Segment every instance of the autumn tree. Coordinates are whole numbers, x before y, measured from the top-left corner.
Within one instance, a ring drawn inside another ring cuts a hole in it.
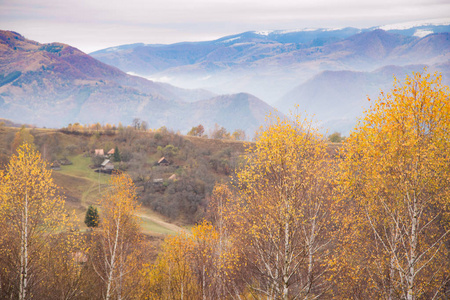
[[[223,230],[224,228],[216,227],[204,220],[203,222],[193,227],[192,232],[192,268],[197,278],[199,288],[201,292],[201,299],[205,300],[210,299],[224,299],[238,297],[241,290],[233,280],[237,278],[236,274],[240,269],[240,257],[238,251],[231,242],[231,240],[226,238],[226,234]]]
[[[332,239],[325,229],[330,219],[328,209],[331,199],[331,178],[332,171],[323,139],[311,126],[309,122],[294,116],[294,121],[275,118],[258,137],[255,144],[248,150],[248,164],[237,173],[237,193],[238,201],[227,207],[227,217],[232,227],[228,229],[247,266],[247,273],[239,279],[248,284],[250,290],[256,298],[264,297],[268,299],[290,299],[294,297],[302,299],[319,297],[327,290],[328,254],[329,249],[328,245]]]
[[[240,278],[245,278],[248,274],[246,271],[246,263],[241,253],[242,250],[241,237],[234,233],[239,232],[238,228],[240,225],[235,222],[235,217],[233,217],[239,209],[240,200],[229,186],[223,183],[217,183],[214,187],[213,192],[209,200],[208,207],[207,220],[213,225],[217,235],[214,247],[214,263],[215,281],[211,288],[215,293],[215,298],[222,299],[230,298],[233,299],[239,299],[246,289],[245,281]]]
[[[332,133],[332,134],[328,136],[328,140],[333,143],[340,143],[345,140],[345,137],[341,136],[341,133],[337,132],[336,132]]]
[[[441,85],[441,76],[416,73],[401,83],[396,80],[392,91],[382,94],[369,110],[346,142],[342,155],[345,159],[341,172],[342,204],[345,208],[342,227],[347,229],[347,252],[348,278],[366,278],[360,290],[362,297],[393,299],[437,299],[449,292],[450,269],[449,228],[448,224],[450,192],[450,104],[448,88]]]
[[[232,134],[233,135],[231,135],[234,140],[243,141],[246,139],[246,135],[244,130],[240,129],[236,129]]]
[[[42,262],[45,272],[40,275],[45,275],[45,279],[41,283],[42,287],[40,288],[41,292],[37,299],[59,299],[64,300],[77,299],[81,299],[85,292],[86,286],[90,284],[88,275],[87,260],[88,260],[87,251],[88,251],[85,236],[82,234],[72,225],[67,231],[54,234],[48,238],[47,245],[49,251],[46,251],[46,255],[42,258]]]
[[[198,126],[192,127],[190,131],[186,134],[188,135],[193,136],[198,136],[200,137],[204,135],[204,129],[203,125],[199,124]]]
[[[182,234],[183,235],[171,236],[165,239],[160,253],[154,265],[143,275],[148,283],[148,287],[144,297],[150,299],[193,299],[191,300],[201,299],[201,295],[200,286],[197,278],[192,268],[193,242],[189,236]]]
[[[64,208],[64,200],[59,196],[50,171],[38,152],[25,142],[17,150],[17,154],[13,155],[4,173],[0,173],[0,294],[0,298],[28,299],[44,297],[46,286],[55,284],[56,274],[51,270],[62,269],[62,265],[70,265],[74,266],[66,271],[66,275],[71,276],[75,272],[79,271],[71,254],[73,243],[67,243],[68,240],[72,240],[72,233],[64,231],[69,228],[68,215]],[[70,284],[64,284],[60,289],[70,294],[74,291]],[[52,255],[58,256],[59,260],[49,262],[47,258]]]
[[[222,246],[220,243],[219,233],[210,222],[204,221],[192,228],[192,235],[182,234],[166,238],[163,244],[162,249],[155,264],[151,268],[145,275],[146,281],[149,283],[147,297],[153,299],[227,299],[229,295],[238,296],[231,283],[238,257],[236,252],[226,246],[224,240]]]
[[[210,135],[212,139],[229,139],[230,137],[230,133],[224,127],[217,124],[216,123],[213,130],[212,130]]]
[[[139,271],[141,262],[139,261],[140,247],[140,233],[138,221],[136,214],[138,206],[134,184],[129,176],[123,173],[112,175],[109,188],[101,199],[100,203],[102,214],[99,228],[92,247],[93,266],[102,283],[102,294],[105,299],[126,299],[132,296],[138,281],[134,278]]]
[[[161,154],[162,155],[168,158],[172,158],[177,155],[178,151],[179,153],[179,148],[174,146],[175,145],[169,144],[164,147],[160,146],[157,147],[157,149]]]
[[[13,152],[23,144],[26,143],[30,146],[28,147],[34,147],[34,137],[27,128],[23,125],[18,132],[16,132],[14,139],[11,145],[11,148],[12,152]]]

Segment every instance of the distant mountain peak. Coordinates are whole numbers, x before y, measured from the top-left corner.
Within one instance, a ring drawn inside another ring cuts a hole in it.
[[[403,30],[410,29],[415,27],[434,26],[446,26],[450,25],[450,18],[441,18],[439,19],[422,20],[416,21],[399,23],[391,24],[375,27],[375,28],[385,30],[385,31],[392,30]]]

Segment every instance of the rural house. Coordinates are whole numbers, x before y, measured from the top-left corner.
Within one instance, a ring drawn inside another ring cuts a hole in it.
[[[164,157],[162,157],[157,163],[157,165],[162,166],[168,166],[170,164],[168,160]]]
[[[102,149],[95,149],[95,156],[104,156],[104,150]]]
[[[61,170],[61,166],[58,160],[56,160],[52,162],[50,166],[51,169],[54,170]]]
[[[101,169],[100,167],[101,172],[106,173],[111,173],[114,168],[114,164],[108,159],[105,159],[101,165]]]

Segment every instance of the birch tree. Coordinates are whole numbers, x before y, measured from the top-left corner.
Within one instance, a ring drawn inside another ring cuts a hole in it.
[[[233,217],[239,209],[236,202],[237,198],[226,184],[219,183],[214,186],[212,195],[208,204],[208,211],[207,218],[214,227],[207,223],[202,224],[193,231],[194,239],[197,240],[197,247],[206,244],[211,248],[210,253],[212,261],[212,270],[207,272],[213,274],[213,281],[210,285],[210,292],[214,298],[221,299],[241,299],[241,295],[245,292],[245,285],[241,279],[246,275],[244,263],[240,254],[239,243],[240,237],[231,233],[237,232],[236,224]],[[205,243],[201,240],[210,242]]]
[[[67,213],[64,208],[64,200],[57,193],[56,187],[51,177],[51,172],[37,151],[25,142],[16,150],[17,154],[13,155],[4,173],[0,173],[0,288],[1,298],[29,299],[41,297],[40,293],[43,289],[43,282],[44,278],[48,279],[48,271],[45,267],[45,256],[51,251],[49,241],[54,238],[55,234],[64,231],[68,224]]]
[[[149,286],[144,298],[149,299],[174,299],[191,300],[202,299],[201,286],[192,266],[194,251],[194,246],[191,238],[185,234],[174,236],[170,236],[165,239],[161,250],[155,263],[144,276]]]
[[[326,274],[328,270],[326,258],[331,237],[326,234],[325,226],[329,220],[328,205],[331,200],[331,171],[325,143],[322,138],[312,127],[310,122],[295,117],[293,121],[275,118],[258,137],[254,146],[248,150],[248,164],[237,173],[238,201],[230,212],[229,217],[234,228],[232,234],[244,258],[249,272],[244,278],[255,297],[264,297],[268,299],[311,299],[319,297],[327,290]]]
[[[132,276],[138,274],[140,262],[139,261],[140,240],[138,219],[135,214],[138,207],[135,188],[131,178],[123,173],[121,174],[112,175],[110,182],[110,187],[100,201],[101,212],[100,230],[96,232],[95,242],[92,255],[94,268],[102,283],[103,289],[103,299],[130,299],[133,294],[134,286],[138,281]]]
[[[354,261],[358,252],[359,269],[359,276],[365,276],[369,281],[366,287],[368,294],[377,298],[410,300],[423,298],[430,299],[440,298],[449,282],[449,232],[448,219],[450,195],[450,102],[448,88],[441,85],[441,77],[437,75],[414,73],[412,77],[407,77],[403,84],[396,81],[392,90],[388,93],[382,93],[380,97],[366,113],[363,119],[345,143],[343,154],[345,161],[342,166],[342,178],[341,183],[348,206],[353,211],[348,213],[348,224],[355,239],[349,260]]]

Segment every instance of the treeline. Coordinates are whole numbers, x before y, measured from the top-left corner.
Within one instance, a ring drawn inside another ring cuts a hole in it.
[[[124,126],[120,121],[118,125],[108,123],[104,124],[97,123],[93,124],[89,124],[71,123],[66,127],[61,128],[60,131],[67,134],[87,135],[88,136],[95,134],[102,135],[104,134],[109,135],[113,135],[128,129],[133,129],[138,131],[149,132],[167,131],[174,132],[173,130],[168,129],[164,126],[158,129],[153,130],[149,127],[147,122],[135,117],[130,126]],[[227,131],[227,129],[221,126],[216,123],[214,128],[210,129],[208,134],[202,124],[192,127],[190,131],[186,134],[189,136],[195,136],[204,138],[219,139],[223,139],[243,141],[249,139],[244,130],[240,129],[236,129],[233,133]],[[181,134],[178,131],[177,134]]]
[[[208,205],[207,216],[188,233],[166,238],[155,262],[149,258],[134,215],[136,208],[134,185],[127,175],[119,174],[112,177],[112,187],[101,202],[99,227],[90,235],[81,235],[75,231],[56,229],[62,228],[49,212],[38,214],[36,208],[59,207],[55,205],[27,206],[28,201],[56,201],[52,194],[38,195],[34,188],[42,188],[52,183],[32,177],[45,172],[26,171],[35,169],[21,164],[41,164],[34,151],[24,146],[11,160],[10,166],[2,175],[2,198],[1,231],[6,234],[0,235],[2,298],[48,298],[47,292],[56,299],[311,299],[447,299],[450,294],[450,114],[449,89],[440,85],[440,77],[416,73],[402,84],[396,83],[391,92],[384,94],[365,114],[364,118],[344,143],[339,155],[330,158],[323,137],[312,128],[310,123],[298,117],[287,120],[273,119],[248,151],[247,160],[234,174],[232,184],[216,184]],[[28,232],[46,232],[30,239]],[[62,269],[66,270],[62,278],[58,277]],[[29,222],[31,213],[37,221]],[[64,242],[69,239],[80,243]]]
[[[196,136],[206,138],[210,137],[212,139],[223,139],[243,141],[249,139],[244,130],[240,129],[236,129],[233,133],[227,131],[227,129],[221,126],[216,123],[213,129],[209,130],[209,135],[206,134],[204,126],[200,124],[191,128],[191,130],[186,134],[192,136]]]

